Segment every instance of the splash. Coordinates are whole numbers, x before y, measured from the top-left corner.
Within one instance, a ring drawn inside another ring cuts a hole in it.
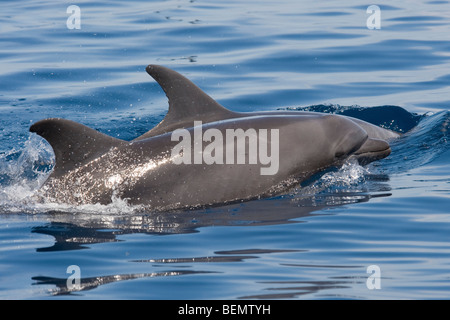
[[[15,211],[20,210],[16,204],[26,205],[34,202],[33,198],[36,192],[44,183],[50,174],[54,163],[54,155],[51,146],[44,140],[30,133],[29,139],[24,143],[23,149],[19,150],[14,149],[6,153],[0,155],[0,211]]]
[[[367,177],[371,175],[370,168],[361,166],[356,159],[349,159],[337,170],[330,171],[324,174],[310,185],[303,187],[294,189],[291,193],[292,201],[296,203],[300,206],[331,206],[357,202],[367,199]]]
[[[100,213],[105,214],[127,214],[142,209],[137,206],[132,206],[127,203],[126,199],[121,199],[113,195],[111,204],[106,205],[94,204],[75,206],[68,204],[54,202],[41,196],[40,191],[43,185],[51,173],[53,167],[55,162],[55,156],[51,147],[45,140],[34,134],[30,134],[29,138],[25,142],[20,150],[15,149],[0,155],[0,213],[28,213],[33,214],[49,212],[83,213],[92,214]]]
[[[327,173],[321,177],[317,184],[317,187],[324,188],[331,188],[329,187],[337,188],[341,187],[346,188],[359,185],[365,181],[366,175],[370,174],[369,169],[358,164],[358,161],[355,159],[351,159],[346,162],[343,165],[338,171],[330,172]]]

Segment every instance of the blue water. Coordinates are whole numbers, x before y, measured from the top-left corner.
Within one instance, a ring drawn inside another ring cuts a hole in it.
[[[366,28],[368,2],[249,1],[76,1],[81,10],[81,29],[68,30],[66,9],[72,2],[30,1],[3,1],[0,13],[0,299],[419,299],[446,299],[450,297],[450,180],[449,168],[450,86],[450,1],[378,1],[381,12],[381,29]],[[32,123],[48,117],[60,117],[77,121],[115,137],[130,140],[149,130],[165,116],[168,101],[160,87],[146,74],[145,68],[149,63],[164,65],[183,73],[223,105],[234,111],[302,109],[355,115],[405,134],[393,143],[391,156],[363,168],[353,163],[282,196],[209,209],[172,212],[137,212],[121,201],[106,206],[96,205],[77,207],[54,203],[38,204],[31,197],[52,170],[53,152],[47,143],[27,130]],[[80,288],[67,286],[68,266],[78,265],[81,278]],[[370,265],[378,266],[378,274],[367,273]]]

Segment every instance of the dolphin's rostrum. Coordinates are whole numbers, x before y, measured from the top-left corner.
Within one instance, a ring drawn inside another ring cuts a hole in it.
[[[32,125],[30,129],[47,140],[54,150],[56,162],[52,173],[42,188],[42,196],[53,201],[77,205],[84,204],[108,204],[116,198],[122,199],[133,205],[141,205],[148,210],[164,210],[216,205],[274,195],[331,167],[341,165],[346,159],[355,158],[362,164],[386,157],[391,152],[387,140],[398,137],[396,133],[354,118],[310,112],[284,111],[249,113],[233,112],[223,107],[189,80],[175,71],[156,65],[149,65],[146,70],[162,87],[169,99],[169,110],[165,118],[155,127],[143,135],[131,141],[125,141],[111,137],[73,121],[56,118],[43,120]],[[270,159],[277,162],[270,174],[260,174],[268,166],[251,153],[265,149],[265,157],[279,153]],[[187,137],[201,137],[202,145],[194,140],[180,147],[180,139],[174,139],[174,132]],[[174,161],[176,157],[185,157],[192,154],[193,159],[205,159],[205,154],[215,158],[204,161]],[[238,161],[219,160],[218,154],[229,155],[231,151]],[[245,134],[242,138],[224,139],[231,131]],[[269,140],[267,132],[278,133]]]

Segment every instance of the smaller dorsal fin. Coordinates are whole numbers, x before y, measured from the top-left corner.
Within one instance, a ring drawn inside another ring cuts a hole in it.
[[[182,128],[192,126],[194,121],[203,121],[204,123],[226,118],[232,117],[233,112],[227,109],[218,103],[187,78],[175,71],[159,65],[149,65],[146,69],[147,73],[155,79],[165,92],[169,102],[169,109],[167,114],[163,120],[155,127],[145,134],[134,140],[139,140],[172,131],[178,128]]]
[[[109,151],[113,147],[120,146],[127,143],[126,142],[106,135],[81,124],[65,119],[54,118],[40,121],[30,127],[30,131],[36,133],[48,141],[54,150],[56,161],[52,177],[57,177],[81,166],[89,161],[94,159]]]

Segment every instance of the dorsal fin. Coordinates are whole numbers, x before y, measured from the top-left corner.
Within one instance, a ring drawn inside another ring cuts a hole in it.
[[[65,119],[54,118],[40,121],[30,127],[30,131],[38,134],[48,141],[54,150],[56,161],[52,177],[58,177],[92,160],[109,151],[112,147],[119,146],[126,144],[126,142],[103,134],[95,130],[81,124]]]
[[[178,128],[184,128],[193,125],[193,121],[202,121],[205,123],[231,117],[234,113],[218,103],[187,78],[175,71],[159,65],[149,65],[146,69],[147,73],[155,79],[165,92],[169,102],[169,109],[167,114],[163,120],[155,127],[135,140],[139,140],[172,131]]]

